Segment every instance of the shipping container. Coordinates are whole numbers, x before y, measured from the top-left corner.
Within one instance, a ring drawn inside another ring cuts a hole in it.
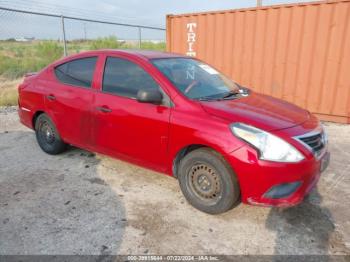
[[[239,83],[256,91],[292,102],[318,115],[320,119],[342,123],[350,123],[350,0],[338,0],[285,5],[267,6],[255,8],[231,10],[175,15],[167,15],[167,51],[194,56],[212,65]]]

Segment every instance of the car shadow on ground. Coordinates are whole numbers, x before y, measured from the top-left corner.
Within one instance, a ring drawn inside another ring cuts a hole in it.
[[[96,168],[99,162],[95,155],[83,150],[71,148],[64,153],[56,156],[47,155],[38,148],[34,136],[29,132],[14,131],[0,134],[0,156],[2,164],[0,168],[0,225],[0,249],[2,255],[19,254],[23,255],[44,254],[56,255],[63,254],[89,254],[100,255],[117,254],[122,241],[126,225],[125,211],[123,203],[119,196],[98,176]]]
[[[310,250],[317,251],[316,255],[327,255],[329,252],[343,254],[346,252],[339,243],[342,243],[340,234],[336,232],[331,213],[328,209],[322,206],[322,197],[318,191],[318,189],[314,189],[308,197],[300,205],[289,208],[272,208],[266,220],[266,227],[271,230],[276,232],[276,237],[275,241],[274,254],[279,255],[310,255]],[[322,258],[327,260],[327,256]]]

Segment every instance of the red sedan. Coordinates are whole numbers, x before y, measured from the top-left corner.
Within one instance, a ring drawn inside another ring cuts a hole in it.
[[[165,173],[178,179],[182,191],[188,201],[195,207],[205,212],[215,214],[227,211],[238,202],[270,206],[286,206],[298,204],[317,182],[321,173],[328,165],[327,137],[317,118],[307,111],[284,101],[256,93],[232,81],[212,67],[196,59],[169,53],[142,51],[102,50],[82,53],[59,60],[38,73],[28,75],[19,87],[19,114],[21,122],[28,127],[34,129],[39,146],[48,154],[59,154],[65,150],[67,144],[115,157]]]

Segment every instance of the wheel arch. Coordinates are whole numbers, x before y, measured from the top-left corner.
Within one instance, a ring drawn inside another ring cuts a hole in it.
[[[32,126],[34,130],[35,128],[35,124],[37,119],[41,114],[46,113],[42,110],[38,110],[33,114],[32,121]]]
[[[202,148],[207,148],[212,150],[219,155],[225,160],[225,162],[229,163],[226,159],[223,153],[219,150],[218,149],[206,144],[190,144],[183,147],[179,150],[177,152],[172,162],[172,173],[175,178],[179,177],[178,176],[178,167],[181,160],[184,157],[191,152],[197,149]],[[232,166],[231,169],[233,169]]]

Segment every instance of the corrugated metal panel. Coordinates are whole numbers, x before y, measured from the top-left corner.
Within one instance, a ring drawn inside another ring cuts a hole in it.
[[[214,66],[238,82],[259,92],[290,101],[319,115],[321,119],[345,123],[350,121],[350,0],[339,0],[337,1],[315,2],[291,5],[285,5],[214,12],[167,16],[167,50],[183,54],[195,52],[195,56]]]

